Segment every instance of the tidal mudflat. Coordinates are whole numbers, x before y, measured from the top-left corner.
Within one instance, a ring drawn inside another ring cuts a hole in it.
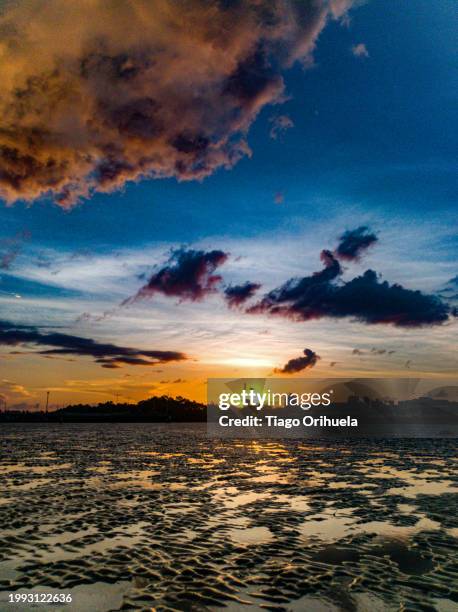
[[[449,612],[458,610],[458,486],[456,440],[350,441],[222,441],[207,439],[203,425],[108,424],[98,425],[2,425],[0,477],[0,522],[3,526],[0,553],[0,610],[31,610],[34,605],[7,604],[7,592],[71,592],[73,603],[65,605],[35,605],[37,609],[102,612],[113,610],[285,610],[315,612],[404,610]]]

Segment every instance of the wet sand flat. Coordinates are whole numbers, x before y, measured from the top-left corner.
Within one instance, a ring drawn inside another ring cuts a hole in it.
[[[3,425],[1,437],[0,490],[0,611],[30,609],[103,612],[114,610],[285,610],[314,612],[339,611],[458,611],[458,478],[455,440],[326,441],[320,440],[209,440],[202,425],[108,424],[14,424]],[[7,604],[7,593],[72,593],[73,603],[64,605]]]

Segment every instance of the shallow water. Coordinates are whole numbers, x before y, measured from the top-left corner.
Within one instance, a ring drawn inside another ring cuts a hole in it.
[[[35,609],[102,612],[113,610],[213,610],[223,608],[230,610],[355,611],[458,611],[458,482],[455,440],[338,441],[220,441],[208,438],[202,425],[113,424],[87,425],[2,425],[0,522],[3,526],[0,548],[0,610],[33,610],[6,604],[7,592],[63,592],[73,594],[73,603],[65,606],[37,605]]]

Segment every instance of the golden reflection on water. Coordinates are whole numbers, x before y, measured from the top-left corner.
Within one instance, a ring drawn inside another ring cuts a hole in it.
[[[403,601],[407,610],[419,605],[447,605],[458,562],[453,510],[458,490],[454,445],[449,444],[391,442],[379,447],[366,443],[340,443],[264,440],[222,442],[207,439],[198,428],[160,430],[150,427],[127,426],[103,433],[103,444],[99,448],[94,428],[73,428],[71,435],[61,429],[36,443],[29,433],[15,432],[8,457],[0,467],[0,520],[11,527],[4,533],[5,545],[0,550],[0,582],[4,592],[21,590],[25,576],[30,586],[58,584],[78,594],[86,584],[117,584],[116,596],[129,610],[165,607],[180,609],[180,597],[188,597],[189,592],[207,593],[206,607],[239,610],[244,600],[251,610],[261,610],[268,606],[288,610],[339,610],[342,597],[357,611],[364,605],[383,605],[382,610],[398,609]],[[381,575],[387,584],[397,588],[381,587]],[[420,578],[428,593],[414,582]],[[186,601],[189,610],[196,603]]]

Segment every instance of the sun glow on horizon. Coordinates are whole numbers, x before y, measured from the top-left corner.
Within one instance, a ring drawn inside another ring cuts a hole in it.
[[[261,367],[266,368],[273,368],[274,366],[270,360],[264,358],[250,357],[233,357],[227,359],[215,362],[217,365],[236,366],[251,368],[257,368]]]

